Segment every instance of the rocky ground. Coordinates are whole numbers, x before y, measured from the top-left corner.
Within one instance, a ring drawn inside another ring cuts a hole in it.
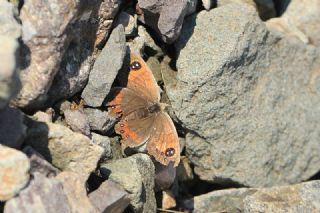
[[[8,213],[41,212],[69,212],[80,213],[113,212],[266,212],[320,212],[320,0],[151,0],[98,0],[84,1],[0,0],[0,212]],[[129,50],[139,52],[146,60],[163,90],[162,99],[169,104],[168,112],[174,121],[180,138],[181,150],[181,160],[178,167],[164,166],[143,153],[124,153],[113,128],[117,119],[108,114],[104,101],[112,86],[117,84],[118,73],[125,71]]]

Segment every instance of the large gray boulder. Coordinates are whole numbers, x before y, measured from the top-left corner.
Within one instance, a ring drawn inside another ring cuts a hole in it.
[[[320,114],[320,92],[319,81],[320,59],[319,50],[313,47],[294,40],[287,40],[279,34],[274,34],[269,31],[253,9],[242,4],[229,4],[208,12],[204,11],[187,19],[176,47],[180,52],[177,64],[178,71],[176,84],[166,88],[172,106],[178,118],[189,131],[186,137],[186,152],[194,166],[194,170],[202,180],[214,182],[234,182],[248,186],[268,186],[292,183],[307,179],[320,170],[320,144],[320,125],[318,121]]]

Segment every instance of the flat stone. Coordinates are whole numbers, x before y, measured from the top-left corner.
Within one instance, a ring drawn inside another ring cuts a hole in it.
[[[58,124],[50,123],[37,122],[27,118],[26,123],[28,127],[25,143],[33,147],[38,152],[42,154],[45,158],[47,160],[60,170],[67,171],[72,171],[84,176],[86,180],[91,172],[95,170],[96,166],[104,151],[101,147],[91,142],[89,138],[79,133],[72,132],[69,128]]]
[[[112,32],[105,46],[96,60],[92,69],[90,73],[88,83],[82,93],[82,97],[87,105],[94,107],[100,107],[107,95],[118,72],[122,67],[124,58],[126,54],[126,45],[125,38],[124,29],[122,25],[118,25]]]
[[[33,179],[28,186],[28,187],[21,191],[18,196],[13,198],[6,202],[4,209],[4,213],[15,213],[38,212],[46,212],[50,213],[59,212],[67,213],[72,212],[70,206],[69,206],[67,197],[63,190],[63,186],[58,180],[51,178],[47,178],[41,174],[35,173]]]
[[[26,128],[24,124],[23,123],[23,112],[22,114],[20,110],[13,108],[9,107],[3,108],[5,109],[0,110],[0,144],[8,146],[14,148],[19,148],[22,146],[23,142],[26,132]]]
[[[91,203],[87,195],[87,192],[85,187],[86,183],[85,184],[86,180],[78,174],[73,172],[68,171],[62,172],[55,178],[58,180],[62,183],[63,187],[63,191],[65,192],[71,211],[71,212],[84,213],[95,213],[99,212]]]
[[[185,209],[189,210],[196,213],[219,212],[225,212],[236,213],[244,211],[244,199],[249,195],[255,193],[258,189],[242,188],[237,189],[230,189],[213,191],[208,193],[193,197],[194,198],[188,199],[183,201],[183,205]]]
[[[279,213],[284,213],[289,212],[293,213],[308,212],[320,212],[320,181],[318,180],[316,181],[307,182],[295,185],[287,186],[283,186],[261,189],[255,193],[247,196],[244,200],[244,213],[258,212]]]
[[[154,166],[152,161],[148,155],[144,154],[137,154],[127,158],[116,160],[109,163],[103,164],[100,167],[100,172],[102,176],[118,184],[124,188],[128,192],[128,196],[127,196],[130,201],[130,206],[134,212],[156,212],[156,202],[154,192],[153,190],[154,186]]]
[[[101,135],[94,133],[92,133],[92,142],[100,146],[104,149],[104,152],[102,158],[103,160],[107,160],[112,159],[112,155],[113,157],[111,146],[109,137]]]
[[[21,189],[26,186],[29,180],[29,175],[30,163],[26,155],[21,152],[11,148],[1,145],[0,146],[0,189],[1,187],[0,194],[0,201],[4,201],[8,200],[17,194],[18,194]]]
[[[17,16],[17,11],[13,4],[6,1],[0,1],[0,27],[1,25],[0,34],[0,44],[1,48],[0,53],[0,57],[2,61],[5,61],[5,63],[0,63],[0,109],[4,108],[8,103],[11,99],[15,97],[21,88],[21,84],[16,70],[17,66],[16,57],[16,52],[18,48],[18,43],[17,39],[21,36],[21,27],[16,18]]]
[[[108,111],[100,110],[102,109],[88,108],[84,108],[84,113],[86,114],[89,124],[90,128],[92,131],[96,131],[100,133],[105,134],[114,126],[117,120],[117,119],[109,115]]]
[[[90,198],[92,204],[96,207],[99,212],[107,212],[118,213],[122,213],[129,204],[129,200],[127,197],[128,193],[118,185],[113,182],[109,180],[106,180],[100,185],[98,189],[89,194],[89,200]]]
[[[243,4],[229,4],[207,12],[203,11],[186,19],[180,38],[176,44],[179,55],[177,63],[177,81],[174,85],[165,87],[173,109],[183,126],[193,132],[186,135],[186,154],[194,166],[194,170],[200,179],[216,183],[232,182],[248,186],[268,186],[295,183],[309,178],[320,170],[319,123],[317,119],[320,115],[320,93],[318,84],[320,65],[319,50],[310,45],[306,46],[301,42],[286,39],[269,31],[252,7],[247,7]]]
[[[76,132],[81,133],[87,136],[90,136],[90,128],[88,120],[85,113],[80,109],[68,109],[63,112],[64,114],[65,120],[66,122],[74,132]]]

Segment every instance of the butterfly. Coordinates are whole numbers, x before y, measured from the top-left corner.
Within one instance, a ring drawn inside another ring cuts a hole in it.
[[[150,69],[141,57],[138,54],[130,53],[130,64],[125,87],[116,87],[112,88],[110,93],[112,96],[107,103],[107,107],[109,108],[112,115],[116,115],[120,118],[119,122],[115,125],[115,132],[121,135],[121,143],[126,147],[132,147],[130,148],[145,146],[147,153],[155,158],[159,162],[167,166],[172,161],[176,167],[180,160],[180,148],[178,136],[173,122],[168,114],[164,110],[167,104],[163,103],[160,103],[160,96],[161,90],[156,81]]]

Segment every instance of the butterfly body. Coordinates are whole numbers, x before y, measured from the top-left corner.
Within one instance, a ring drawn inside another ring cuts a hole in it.
[[[166,166],[172,161],[176,167],[180,160],[180,149],[178,137],[174,124],[168,114],[164,111],[166,104],[160,102],[160,91],[161,91],[154,78],[151,71],[141,57],[137,55],[131,54],[130,69],[128,76],[126,87],[114,87],[111,92],[114,95],[108,103],[112,114],[120,116],[120,121],[116,124],[115,129],[116,133],[120,134],[122,138],[121,142],[126,146],[131,147],[145,147],[146,151],[158,161]]]

